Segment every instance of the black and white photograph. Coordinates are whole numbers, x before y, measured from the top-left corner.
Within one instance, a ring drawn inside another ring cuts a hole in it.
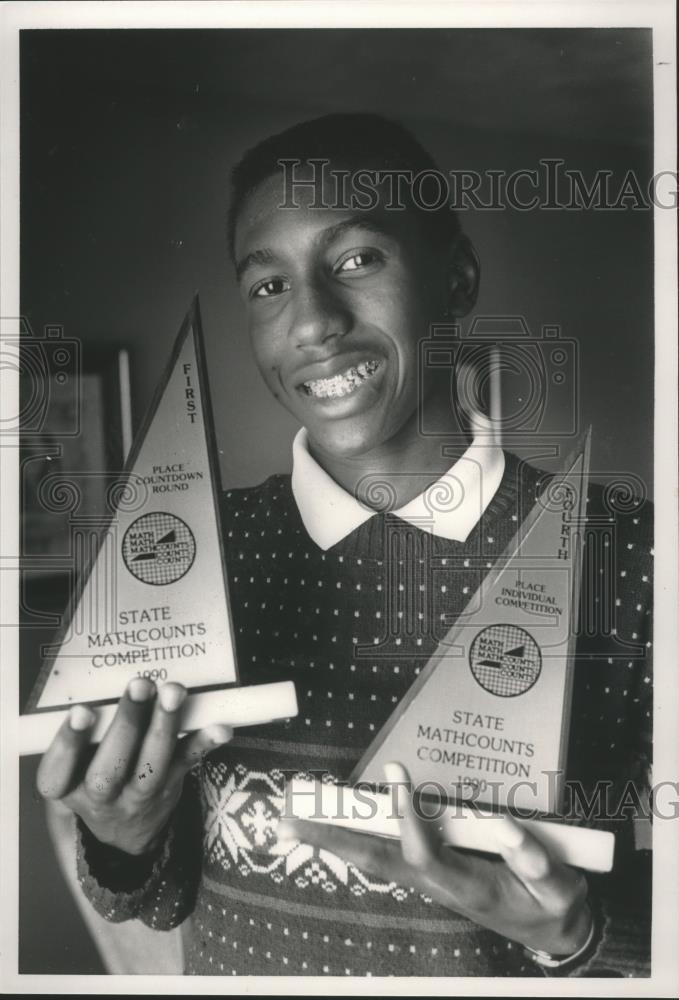
[[[0,457],[2,461],[2,992],[183,993],[185,975],[209,992],[557,995],[677,996],[679,765],[677,695],[677,203],[675,6],[658,3],[484,3],[4,4],[2,8],[2,256]]]

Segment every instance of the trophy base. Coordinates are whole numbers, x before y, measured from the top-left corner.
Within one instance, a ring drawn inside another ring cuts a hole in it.
[[[296,716],[298,711],[294,682],[289,681],[213,690],[189,694],[183,708],[181,732],[191,732],[213,724],[222,724],[234,727],[253,726],[284,720]],[[69,710],[48,710],[24,715],[19,718],[18,737],[20,755],[40,754],[45,751],[68,715]],[[110,725],[117,707],[117,703],[99,705],[95,704],[89,706],[98,714],[91,733],[91,743],[99,742]]]
[[[399,838],[399,827],[395,799],[391,794],[368,791],[362,785],[360,790],[340,785],[324,784],[306,779],[293,779],[286,789],[286,814],[292,818],[336,825],[363,833]],[[594,872],[609,872],[613,867],[614,835],[609,832],[568,825],[549,820],[530,820],[517,817],[517,821],[548,849],[555,859],[571,866]],[[443,842],[453,847],[497,854],[499,852],[492,822],[500,815],[477,805],[471,806],[458,802],[438,810],[438,814],[429,821],[436,823]]]

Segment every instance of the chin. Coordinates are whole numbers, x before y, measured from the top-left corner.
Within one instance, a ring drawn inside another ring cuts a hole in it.
[[[306,426],[310,441],[313,445],[327,455],[339,459],[347,459],[358,458],[371,452],[381,444],[384,438],[373,429],[351,427],[327,426]]]

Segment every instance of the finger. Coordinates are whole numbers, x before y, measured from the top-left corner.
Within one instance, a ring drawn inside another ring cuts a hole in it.
[[[468,906],[479,897],[478,873],[464,854],[446,845],[441,838],[442,825],[436,819],[440,817],[441,801],[435,802],[433,811],[428,813],[422,801],[416,804],[412,796],[410,775],[401,763],[391,762],[385,765],[385,774],[396,790],[402,854],[406,862],[423,874],[430,884],[446,894],[447,905]]]
[[[124,695],[120,700],[116,713],[85,775],[84,788],[89,798],[95,802],[110,802],[119,795],[135,762],[149,720],[152,700],[155,693],[155,686],[149,679],[135,678],[130,682]]]
[[[385,775],[394,792],[401,842],[401,849],[404,861],[421,871],[431,868],[437,857],[437,838],[431,824],[425,822],[416,811],[413,802],[410,777],[406,770],[400,763],[391,762],[384,765]]]
[[[387,881],[395,881],[407,885],[413,878],[408,874],[409,870],[403,859],[398,842],[374,835],[361,833],[330,824],[286,818],[280,821],[277,828],[278,841],[301,841],[332,853],[353,864],[360,869]]]
[[[441,904],[473,919],[476,912],[486,899],[483,874],[474,858],[474,864],[457,852],[454,862],[434,862],[431,867],[422,872],[405,861],[399,842],[379,835],[361,833],[330,824],[285,817],[277,825],[277,839],[284,844],[301,841],[337,855],[363,871],[389,882],[395,882],[403,886],[411,886],[430,895]]]
[[[170,682],[162,686],[158,691],[150,723],[143,739],[134,770],[136,781],[135,788],[141,796],[148,797],[157,793],[158,789],[167,783],[169,769],[177,747],[177,740],[181,719],[181,709],[186,699],[187,691],[181,684]]]
[[[388,780],[396,790],[402,855],[405,863],[418,874],[418,884],[445,906],[462,913],[470,913],[481,907],[486,907],[491,896],[485,887],[484,879],[479,877],[482,866],[460,852],[444,844],[440,835],[441,826],[436,822],[435,815],[442,805],[439,801],[429,819],[422,802],[416,804],[413,799],[409,774],[403,766],[396,762],[389,762],[384,769]]]
[[[183,775],[202,759],[205,754],[229,742],[233,736],[233,729],[227,725],[216,724],[188,735],[179,741],[176,747],[172,764],[173,773]]]
[[[77,785],[89,742],[90,732],[96,717],[91,709],[83,705],[74,705],[42,759],[38,768],[36,783],[41,796],[48,799],[61,799]]]
[[[575,870],[553,859],[546,847],[508,813],[496,820],[496,837],[499,850],[508,866],[532,896],[548,909],[564,907],[586,894],[586,883],[583,876]]]

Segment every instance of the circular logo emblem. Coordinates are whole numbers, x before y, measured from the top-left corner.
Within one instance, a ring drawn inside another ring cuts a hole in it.
[[[126,566],[133,576],[145,583],[158,586],[172,583],[184,576],[194,561],[196,549],[194,536],[186,523],[174,515],[161,512],[151,512],[138,517],[127,529],[122,542],[122,554]]]
[[[491,626],[484,629],[475,637],[470,649],[470,667],[473,675],[482,688],[492,694],[504,697],[513,697],[523,694],[535,684],[541,672],[541,655],[538,645],[529,633],[520,627],[505,624]]]

